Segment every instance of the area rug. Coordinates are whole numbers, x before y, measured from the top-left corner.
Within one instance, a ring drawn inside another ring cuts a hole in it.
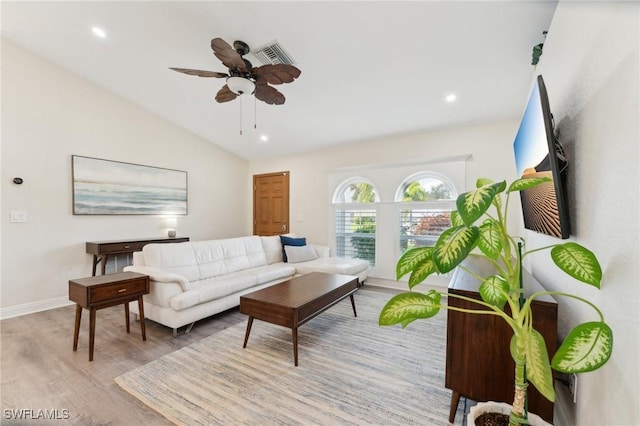
[[[354,318],[350,301],[346,299],[299,328],[299,367],[294,366],[290,329],[255,320],[246,349],[242,348],[246,324],[238,324],[117,377],[115,382],[132,395],[176,424],[193,425],[447,425],[451,392],[444,387],[446,331],[446,311],[427,321],[416,321],[403,330],[399,327],[380,327],[377,322],[380,311],[391,295],[361,288],[355,295],[358,317]],[[460,410],[456,418],[463,418]]]

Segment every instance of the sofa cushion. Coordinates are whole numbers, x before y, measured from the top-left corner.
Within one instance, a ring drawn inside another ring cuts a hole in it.
[[[288,246],[284,246],[285,252],[287,256],[287,263],[295,263],[304,262],[317,259],[319,257],[313,245],[297,246],[290,246],[286,245]]]
[[[198,264],[199,270],[199,279],[205,279],[244,270],[259,266],[267,265],[267,260],[260,237],[256,236],[249,237],[243,237],[218,240],[200,241],[192,242],[195,258]]]
[[[283,257],[283,261],[287,263],[287,256],[284,247],[287,246],[305,246],[306,244],[306,238],[302,237],[303,238],[295,238],[282,235],[280,237],[283,248],[282,247]]]
[[[258,284],[263,284],[271,281],[288,278],[291,278],[295,275],[296,271],[295,267],[280,262],[271,265],[267,265],[255,268],[253,268],[246,272],[256,276]]]
[[[177,311],[183,310],[196,305],[227,296],[258,284],[256,275],[248,274],[230,274],[225,276],[209,278],[192,283],[193,288],[176,296],[171,299],[171,308]]]
[[[350,275],[358,275],[369,267],[369,263],[365,260],[350,258],[345,258],[329,257],[327,258],[320,258],[306,262],[298,263],[295,264],[297,273],[302,274],[306,274],[314,271],[332,273]]]
[[[190,282],[200,279],[200,273],[197,260],[193,248],[192,243],[188,242],[183,243],[163,244],[148,244],[143,247],[142,251],[145,265],[151,267],[184,276]]]
[[[277,236],[264,236],[260,237],[267,260],[267,264],[270,264],[283,261],[283,247],[281,241],[280,236],[276,235]]]
[[[219,276],[197,281],[191,283],[192,289],[176,295],[170,300],[170,307],[177,311],[181,310],[236,293],[254,286],[270,282],[270,281],[286,279],[294,276],[296,272],[295,267],[280,263],[269,265],[265,265]]]

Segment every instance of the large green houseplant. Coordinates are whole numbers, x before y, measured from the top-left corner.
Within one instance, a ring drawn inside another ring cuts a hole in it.
[[[395,295],[389,300],[380,313],[379,324],[384,326],[401,324],[403,328],[415,320],[433,317],[443,308],[470,313],[497,315],[502,318],[513,331],[510,347],[511,355],[515,363],[515,387],[510,419],[512,425],[527,423],[525,404],[527,383],[533,384],[543,396],[551,401],[555,401],[555,395],[552,368],[562,373],[580,373],[594,370],[606,363],[612,353],[613,335],[600,310],[591,302],[581,297],[560,291],[545,291],[536,293],[525,299],[522,295],[521,271],[523,258],[534,252],[549,250],[553,261],[560,269],[575,279],[599,288],[602,274],[598,260],[592,252],[575,242],[568,242],[528,250],[522,239],[511,236],[507,230],[507,213],[510,195],[551,180],[547,178],[529,178],[515,180],[508,188],[505,181],[495,183],[487,179],[478,180],[476,188],[459,196],[451,216],[452,226],[443,232],[434,246],[415,248],[404,253],[396,264],[397,280],[410,273],[408,284],[410,290],[433,273],[448,273],[459,265],[473,250],[489,260],[495,268],[495,274],[488,277],[482,277],[466,270],[482,282],[479,291],[482,301],[452,294],[446,296],[459,298],[478,305],[478,309],[464,309],[448,306],[440,301],[443,294],[433,289],[425,293],[411,291]],[[591,306],[597,314],[596,320],[578,325],[567,335],[550,362],[544,339],[533,327],[531,304],[533,300],[545,294],[573,298]],[[508,304],[510,313],[504,311]]]

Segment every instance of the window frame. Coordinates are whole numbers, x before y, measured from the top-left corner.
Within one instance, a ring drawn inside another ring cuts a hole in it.
[[[379,192],[374,183],[369,179],[359,176],[355,176],[344,180],[337,187],[333,194],[332,201],[332,216],[333,220],[332,233],[332,245],[337,256],[341,250],[338,244],[338,239],[347,233],[338,233],[338,220],[339,212],[343,211],[362,212],[368,212],[373,211],[373,215],[375,226],[375,231],[372,238],[374,242],[374,255],[373,262],[370,261],[370,267],[374,269],[376,262],[376,258],[378,250],[378,218]],[[374,194],[374,201],[366,203],[358,202],[346,202],[344,194],[352,184],[364,183],[369,185],[373,188]]]

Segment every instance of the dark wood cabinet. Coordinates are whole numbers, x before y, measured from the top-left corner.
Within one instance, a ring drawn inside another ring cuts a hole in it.
[[[74,331],[73,351],[77,351],[82,312],[83,308],[88,309],[90,313],[89,348],[89,361],[93,361],[95,336],[96,314],[97,310],[121,304],[124,305],[126,332],[130,334],[129,302],[138,300],[142,340],[146,342],[146,334],[144,316],[143,295],[148,294],[150,290],[149,276],[132,272],[120,273],[69,280],[69,299],[76,303],[76,309]]]
[[[141,251],[146,244],[157,243],[173,243],[188,242],[190,237],[175,237],[173,238],[130,239],[106,241],[86,242],[86,253],[93,255],[92,276],[96,276],[96,270],[98,263],[101,263],[101,270],[103,276],[105,273],[107,258],[124,254],[129,254],[137,251]]]
[[[477,315],[449,310],[447,322],[447,341],[445,386],[452,391],[451,411],[449,421],[453,423],[458,403],[461,396],[474,401],[496,401],[512,404],[514,393],[514,374],[515,366],[510,354],[509,345],[513,332],[501,318],[491,315]],[[543,336],[551,358],[557,347],[557,302],[550,296],[545,296],[536,300],[532,305],[534,326]],[[454,272],[447,292],[480,300],[478,290],[480,282],[465,271],[459,268]],[[528,408],[530,412],[539,415],[548,422],[553,423],[553,403],[544,398],[531,383],[528,389]],[[463,265],[483,277],[491,275],[493,266],[480,256],[470,256]],[[540,284],[525,270],[524,277],[525,296],[543,290]],[[479,309],[478,305],[449,296],[448,301],[449,306],[471,309]]]

